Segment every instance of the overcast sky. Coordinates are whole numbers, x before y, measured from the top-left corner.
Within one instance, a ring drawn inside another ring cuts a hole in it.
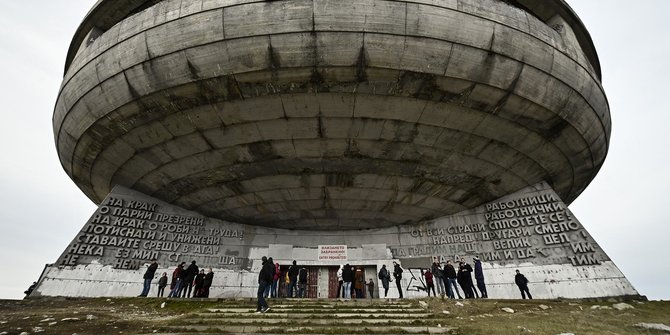
[[[604,165],[596,179],[570,207],[576,216],[642,295],[655,299],[670,299],[670,261],[665,257],[670,255],[670,223],[665,213],[670,207],[670,184],[667,174],[670,166],[668,128],[670,124],[670,84],[670,71],[666,61],[670,56],[670,19],[670,0],[637,0],[634,5],[629,1],[567,0],[589,30],[596,46],[602,67],[603,84],[610,103],[613,125],[610,150]],[[60,166],[54,144],[51,120],[57,93],[62,80],[64,60],[71,39],[80,21],[96,0],[40,0],[24,1],[0,0],[0,95],[3,108],[0,124],[0,149],[2,160],[0,167],[0,223],[1,231],[0,254],[3,260],[3,273],[0,277],[0,298],[22,298],[24,290],[38,278],[45,264],[54,262],[96,208],[72,182]]]

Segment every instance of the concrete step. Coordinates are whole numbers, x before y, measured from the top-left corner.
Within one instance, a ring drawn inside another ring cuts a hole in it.
[[[271,300],[267,302],[274,307],[293,308],[324,308],[328,309],[335,308],[388,308],[392,309],[405,308],[415,308],[419,305],[415,304],[386,304],[382,303],[372,304],[345,303],[319,304],[310,303],[312,304],[287,303],[279,303],[271,304]]]
[[[217,308],[210,308],[198,313],[185,315],[177,320],[173,320],[159,329],[167,334],[205,334],[209,333],[216,334],[223,333],[271,335],[276,334],[308,335],[325,334],[439,334],[448,333],[455,328],[447,327],[447,316],[440,314],[432,313],[427,309],[414,302],[377,300],[378,301],[354,300],[312,299],[273,299],[268,301],[271,307],[269,313],[255,314],[256,301],[251,299],[245,300],[225,301]]]
[[[270,303],[269,305],[274,309],[281,310],[311,310],[327,312],[337,311],[368,310],[382,310],[391,312],[413,310],[425,310],[425,308],[419,306],[397,307],[375,306],[301,306],[279,305]],[[248,309],[254,309],[258,306],[254,305],[221,306],[207,308],[209,310],[231,310],[237,312]]]
[[[322,298],[318,299],[296,298],[286,299],[288,298],[265,298],[269,303],[299,305],[303,304],[314,305],[333,305],[346,304],[375,305],[407,305],[416,306],[417,304],[415,300],[399,299],[328,299]],[[257,300],[254,298],[241,298],[237,299],[219,299],[218,301],[231,305],[238,305],[255,304]]]
[[[445,319],[438,319],[426,317],[421,319],[401,318],[375,318],[365,317],[340,319],[324,318],[296,319],[290,319],[274,317],[259,316],[257,317],[250,316],[248,317],[232,319],[233,318],[225,319],[218,318],[187,320],[185,323],[196,325],[288,325],[294,325],[298,326],[313,325],[329,325],[333,326],[352,325],[376,325],[380,324],[387,325],[416,325],[415,322],[419,321],[437,325],[445,323]]]
[[[273,333],[308,334],[342,334],[352,332],[360,334],[384,334],[388,333],[393,334],[403,333],[420,334],[442,334],[447,333],[456,328],[446,327],[404,326],[366,326],[353,329],[349,327],[318,326],[292,327],[266,326],[241,326],[187,325],[185,326],[171,326],[166,328],[184,332],[200,332],[204,331],[208,332],[241,333],[248,334],[252,333],[267,334]]]
[[[417,319],[426,318],[430,316],[430,313],[332,313],[327,315],[332,318],[360,318],[364,317],[381,318],[394,318]],[[320,318],[324,317],[324,313],[290,313],[284,312],[278,313],[273,308],[269,313],[261,315],[264,317],[273,318],[296,319]],[[230,318],[238,318],[247,316],[249,314],[253,314],[257,317],[254,313],[199,313],[194,315],[201,318],[219,318],[223,319]]]
[[[427,311],[423,308],[361,308],[334,308],[330,309],[316,308],[284,308],[270,305],[271,311],[281,313],[311,313],[315,314],[322,313],[384,313],[419,313]],[[247,313],[255,311],[255,307],[249,307],[247,308],[211,308],[207,310],[212,313]]]

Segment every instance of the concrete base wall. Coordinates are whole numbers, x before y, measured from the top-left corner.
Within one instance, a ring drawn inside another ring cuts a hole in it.
[[[561,265],[543,266],[526,266],[518,267],[530,281],[528,285],[533,297],[541,299],[564,298],[581,298],[634,295],[639,294],[612,262],[608,262],[597,267],[589,267],[576,270]],[[138,295],[142,289],[142,271],[117,270],[109,266],[93,264],[66,268],[48,267],[34,296],[109,297],[133,297]],[[257,273],[235,271],[223,269],[215,269],[214,281],[210,293],[210,298],[226,298],[255,297],[257,288]],[[485,268],[486,285],[489,298],[500,299],[511,299],[520,298],[520,293],[514,282],[515,267]],[[426,291],[406,290],[411,278],[407,270],[404,271],[405,278],[401,281],[405,298],[422,298],[427,296]],[[328,269],[323,267],[319,275],[319,298],[328,297]],[[383,295],[382,282],[372,275],[375,280],[375,299]],[[395,282],[391,282],[388,298],[399,298]],[[155,296],[157,292],[157,277],[152,283],[149,296]],[[167,272],[171,274],[174,268],[159,268],[157,273]],[[413,269],[417,280],[412,285],[422,285],[418,280],[419,270]],[[606,278],[598,274],[606,273],[612,277]],[[370,279],[370,273],[366,273],[366,277]],[[169,292],[169,286],[165,293],[165,297]]]

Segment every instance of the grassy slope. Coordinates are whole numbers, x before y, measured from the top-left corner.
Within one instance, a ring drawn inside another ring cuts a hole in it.
[[[433,318],[415,321],[417,325],[458,327],[454,334],[549,334],[572,333],[580,335],[589,334],[664,334],[658,331],[648,331],[633,326],[641,322],[670,324],[670,302],[643,302],[627,301],[635,308],[620,311],[613,309],[591,309],[595,305],[611,307],[617,301],[571,300],[488,300],[462,301],[464,306],[457,306],[455,301],[436,299],[426,300],[429,309],[435,313]],[[148,298],[84,299],[46,298],[20,301],[0,301],[0,333],[17,334],[23,331],[33,333],[36,327],[41,327],[49,334],[91,334],[148,333],[167,325],[175,325],[194,318],[193,313],[202,312],[209,308],[245,305],[254,308],[254,300],[220,301],[173,300]],[[515,309],[513,314],[502,311],[503,306]],[[64,318],[75,318],[79,320],[62,321]],[[541,304],[548,306],[546,310],[539,308]],[[385,304],[380,299],[374,304]],[[166,308],[159,306],[167,301]],[[87,321],[87,315],[95,316]],[[414,303],[418,305],[417,300],[410,300]]]

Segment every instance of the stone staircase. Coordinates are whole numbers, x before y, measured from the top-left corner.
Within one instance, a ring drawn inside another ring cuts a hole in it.
[[[207,312],[187,315],[177,320],[172,320],[170,324],[160,329],[165,335],[184,334],[261,334],[265,335],[278,334],[447,334],[456,328],[447,327],[447,315],[431,312],[418,301],[382,299],[368,300],[298,299],[273,299],[269,301],[271,308],[267,313],[259,314],[255,313],[255,301],[228,300],[222,302],[220,307],[207,309]]]

